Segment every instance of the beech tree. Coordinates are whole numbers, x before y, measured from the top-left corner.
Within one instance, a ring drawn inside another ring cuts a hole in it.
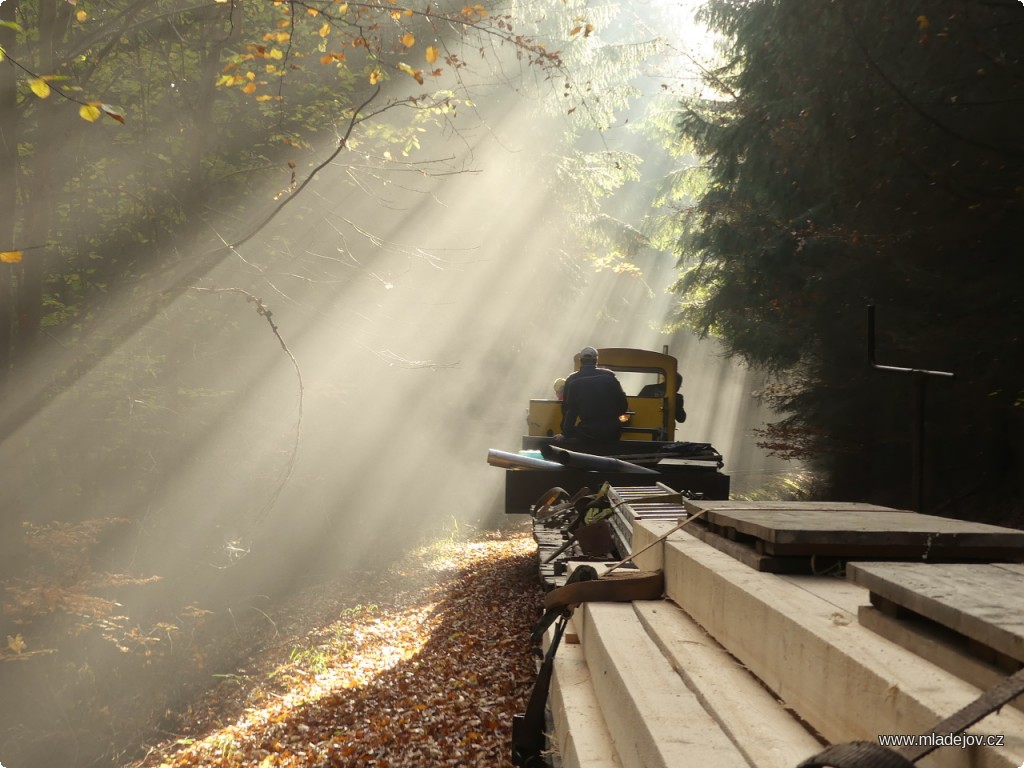
[[[479,67],[489,68],[505,46],[526,75],[560,89],[566,82],[559,55],[521,30],[513,15],[480,4],[371,2],[213,2],[199,6],[166,0],[98,4],[60,0],[8,0],[0,11],[0,95],[3,102],[1,175],[4,198],[0,223],[0,381],[35,349],[43,326],[69,331],[116,282],[134,278],[186,250],[193,254],[188,274],[199,274],[224,254],[199,235],[214,200],[218,209],[240,211],[245,197],[270,176],[283,176],[272,217],[321,166],[355,144],[372,150],[383,161],[401,162],[416,151],[424,123],[448,121],[469,95]],[[312,139],[330,130],[340,137],[332,156],[314,156]],[[221,246],[237,245],[255,233],[250,228],[221,233]],[[382,119],[401,108],[413,119]]]

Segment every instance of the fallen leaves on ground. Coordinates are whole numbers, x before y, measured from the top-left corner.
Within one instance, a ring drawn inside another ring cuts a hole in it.
[[[181,737],[153,748],[146,760],[133,764],[133,768],[251,767],[262,768],[373,766],[380,768],[423,768],[433,766],[509,767],[512,714],[523,710],[537,672],[528,635],[539,614],[542,596],[537,576],[535,546],[527,531],[494,533],[472,542],[444,541],[419,550],[379,582],[373,600],[345,608],[338,620],[304,638],[303,643],[278,651],[278,658],[263,658],[261,673],[243,670],[229,677],[206,701],[193,704],[194,718],[181,724]],[[231,712],[233,702],[244,702],[244,712],[230,723],[221,722],[219,711]],[[372,585],[352,585],[362,599],[373,592]]]

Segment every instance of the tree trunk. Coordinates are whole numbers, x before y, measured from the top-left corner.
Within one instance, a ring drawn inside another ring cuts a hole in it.
[[[0,66],[0,251],[18,250],[15,239],[17,159],[17,134],[19,115],[16,102],[16,69],[12,66]],[[13,307],[12,265],[0,263],[0,399],[4,397],[12,359]],[[15,30],[0,26],[0,47],[9,52],[15,52],[16,39]],[[19,0],[8,0],[0,6],[0,21],[15,22]]]
[[[49,237],[52,211],[54,207],[52,199],[51,162],[48,148],[56,145],[50,139],[52,119],[48,120],[45,114],[54,106],[47,101],[36,105],[38,111],[30,176],[26,196],[26,222],[24,238],[32,250],[27,252],[21,266],[16,292],[17,326],[16,361],[23,361],[30,355],[37,339],[42,317],[43,295],[43,282],[49,255]],[[60,34],[58,22],[58,0],[42,0],[39,4],[39,53],[36,65],[39,75],[53,74],[56,42]]]
[[[216,82],[221,71],[221,59],[227,46],[240,38],[242,27],[243,15],[236,5],[226,6],[227,15],[224,36],[208,45],[202,53],[199,90],[194,112],[194,132],[190,155],[190,180],[193,185],[201,185],[205,181],[202,165],[208,143],[207,136],[214,132],[210,130],[213,105],[219,91]]]

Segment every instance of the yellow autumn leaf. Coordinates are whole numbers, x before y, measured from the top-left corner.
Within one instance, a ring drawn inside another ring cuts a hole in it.
[[[381,71],[378,69],[371,72],[369,77],[369,81],[371,85],[377,85],[381,80],[383,75]]]
[[[256,99],[257,102],[262,102],[270,100],[275,97],[267,94],[262,94],[264,95],[257,96]]]
[[[461,10],[461,14],[467,18],[478,17],[478,19],[487,18],[489,14],[482,4],[476,4],[473,6],[464,6]]]
[[[8,648],[17,654],[21,654],[26,647],[26,645],[21,634],[18,634],[12,638],[9,634],[7,637],[8,643]]]
[[[344,13],[348,11],[348,3],[341,3],[338,8],[337,11],[339,13]]]
[[[257,89],[255,82],[249,82],[242,88],[242,92],[246,94],[250,94],[254,93]]]
[[[269,51],[268,56],[272,59],[279,60],[283,59],[283,52],[277,48],[273,48]]]
[[[307,13],[315,18],[318,14],[319,16],[319,11],[315,8],[307,7]]]
[[[83,10],[78,10],[75,15],[76,19],[79,23],[83,23],[87,20],[88,16],[87,12]]]
[[[330,24],[326,21],[321,27],[319,31],[320,37],[325,38],[329,35],[330,31]]]
[[[80,107],[79,112],[80,117],[85,120],[91,122],[95,122],[102,115],[102,111],[95,104],[85,104]]]
[[[416,40],[415,36],[410,32],[406,32],[400,39],[402,43],[405,47],[410,48],[415,44]]]
[[[42,78],[34,78],[29,81],[29,85],[33,93],[42,99],[47,98],[51,92],[50,86]]]
[[[398,63],[397,68],[414,78],[421,86],[424,82],[421,72],[421,70],[415,69],[404,63]]]
[[[428,46],[425,53],[425,59],[428,63],[432,64],[437,61],[438,57],[438,51],[436,47],[432,46]]]
[[[19,263],[22,261],[23,253],[22,251],[7,251],[3,252],[0,252],[0,262],[5,263]]]

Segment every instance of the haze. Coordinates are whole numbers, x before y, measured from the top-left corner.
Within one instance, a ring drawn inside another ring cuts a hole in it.
[[[156,620],[187,605],[237,615],[286,600],[290,589],[391,557],[401,549],[460,528],[509,524],[502,509],[503,472],[486,465],[486,449],[518,450],[529,398],[550,397],[553,380],[570,372],[573,354],[583,346],[663,348],[679,358],[689,416],[677,439],[712,443],[725,457],[735,493],[754,492],[789,469],[756,449],[754,431],[768,416],[753,395],[765,382],[723,358],[714,342],[662,331],[673,304],[674,261],[649,253],[638,259],[643,276],[596,271],[582,253],[565,246],[572,227],[553,194],[564,123],[498,90],[453,134],[427,140],[422,157],[445,158],[353,184],[359,152],[346,152],[254,239],[181,290],[176,273],[156,274],[107,302],[92,334],[96,345],[117,342],[83,374],[63,377],[69,351],[59,346],[14,383],[4,408],[5,517],[41,526],[115,517],[128,522],[102,530],[95,571],[160,577],[161,582],[119,598],[134,621]],[[643,167],[644,178],[623,194],[636,226],[669,159],[659,155]],[[38,710],[40,722],[61,708],[50,690],[27,687],[15,706]],[[19,530],[7,525],[4,552],[21,574],[34,564]],[[181,241],[183,271],[216,245],[220,230]],[[599,139],[610,149],[650,147],[622,124]],[[246,215],[256,222],[271,206],[279,187],[269,187]],[[30,651],[39,638],[4,616],[0,637],[23,633]],[[162,298],[158,312],[139,312],[139,297],[155,289]],[[125,695],[146,695],[143,679],[124,679]],[[46,401],[39,393],[55,380],[66,382],[59,396]],[[235,213],[225,212],[224,229],[244,230]],[[46,743],[38,745],[36,765],[51,765]],[[26,739],[26,732],[6,732],[0,741]],[[259,307],[269,309],[278,337]]]

